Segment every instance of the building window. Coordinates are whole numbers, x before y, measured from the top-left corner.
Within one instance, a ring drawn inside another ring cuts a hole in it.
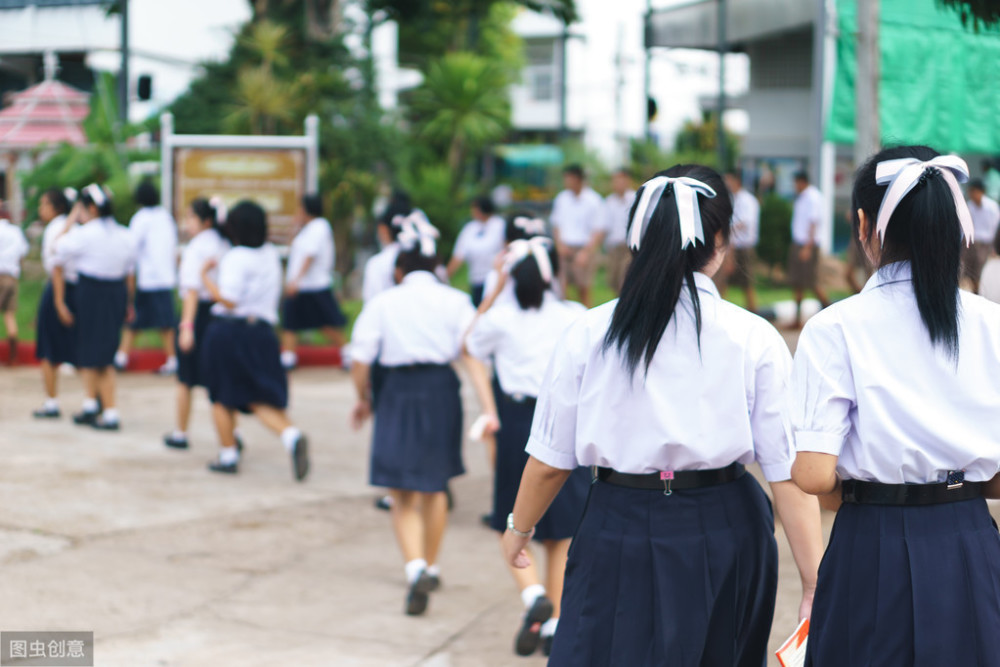
[[[552,38],[546,39],[532,39],[526,40],[525,48],[527,64],[524,71],[524,78],[533,101],[543,102],[555,99],[558,76],[556,58],[556,40]]]

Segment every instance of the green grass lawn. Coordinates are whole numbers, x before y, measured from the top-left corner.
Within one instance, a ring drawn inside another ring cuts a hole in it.
[[[23,276],[20,285],[18,310],[19,338],[26,341],[35,339],[37,305],[41,297],[45,285],[44,278]],[[756,284],[758,295],[759,307],[764,307],[779,301],[792,299],[792,289],[782,286],[776,285],[764,276],[757,276]],[[608,287],[603,269],[597,272],[594,290],[594,302],[597,306],[614,298],[614,292]],[[348,335],[363,305],[360,298],[342,301],[341,306],[348,318]],[[136,337],[136,348],[157,348],[161,345],[159,333],[147,331]],[[727,293],[727,299],[740,306],[745,306],[745,297],[742,290],[732,289]],[[464,269],[454,277],[453,284],[457,289],[468,290],[467,274]],[[320,332],[313,332],[301,338],[304,344],[320,344],[324,340]],[[830,295],[833,300],[845,299],[850,293],[841,291],[833,291]]]

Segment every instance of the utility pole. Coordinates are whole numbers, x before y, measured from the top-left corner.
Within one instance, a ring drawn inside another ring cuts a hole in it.
[[[857,19],[858,30],[857,39],[857,72],[855,86],[855,125],[856,135],[854,149],[855,165],[860,166],[880,148],[879,88],[880,72],[879,26],[880,20],[880,0],[858,0]]]
[[[646,141],[650,141],[652,137],[651,128],[651,121],[649,112],[649,101],[651,98],[651,72],[652,56],[651,52],[652,10],[652,0],[647,0],[644,21],[644,96],[645,116],[644,133]]]
[[[727,104],[725,89],[725,58],[728,50],[727,35],[727,9],[726,0],[717,0],[717,21],[718,25],[717,30],[718,43],[717,47],[719,59],[719,85],[717,123],[717,150],[719,170],[724,170],[728,168],[727,161],[726,134],[723,120]]]
[[[567,72],[567,53],[568,41],[570,36],[568,27],[564,22],[560,39],[559,54],[560,59],[559,74],[560,103],[559,106],[559,141],[565,141],[568,137],[567,112],[568,99]]]
[[[128,123],[129,91],[130,76],[129,71],[129,20],[128,16],[129,0],[119,0],[121,35],[120,39],[121,57],[119,84],[119,117],[123,125]]]

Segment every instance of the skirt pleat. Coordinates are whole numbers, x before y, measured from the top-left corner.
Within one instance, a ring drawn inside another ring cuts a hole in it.
[[[213,302],[205,300],[198,303],[193,327],[194,341],[194,347],[188,352],[181,351],[179,345],[179,334],[176,338],[175,349],[178,363],[177,376],[179,382],[189,387],[202,386],[207,387],[207,374],[200,362],[200,348],[203,344],[208,327],[212,320],[211,310],[213,306]]]
[[[65,363],[75,364],[77,351],[75,327],[64,326],[59,319],[55,306],[53,289],[51,282],[46,285],[39,303],[36,326],[36,359],[44,360],[54,365]],[[75,285],[67,282],[65,286],[65,303],[71,312],[75,312]]]
[[[450,365],[426,365],[418,367],[386,368],[384,382],[379,392],[376,405],[371,460],[370,483],[374,486],[430,493],[445,491],[449,480],[465,472],[461,452],[463,419],[458,376]]]
[[[288,385],[286,372],[281,364],[278,340],[271,325],[262,321],[252,323],[229,318],[214,318],[207,327],[204,342],[200,347],[199,371],[206,380],[211,401],[232,409],[249,413],[253,404],[261,404],[283,409],[288,405]]]
[[[762,667],[765,663],[777,585],[777,549],[773,533],[773,517],[767,497],[752,476],[746,475],[732,483],[666,495],[659,491],[627,489],[603,483],[595,484],[569,555],[561,616],[549,665],[714,665]]]
[[[136,290],[134,305],[135,318],[129,325],[132,330],[169,329],[174,328],[177,323],[174,294],[173,290],[168,289],[160,290]]]
[[[115,356],[118,349],[127,311],[127,289],[125,280],[110,280],[96,279],[81,275],[75,292],[76,310],[74,314],[77,345],[77,366],[81,368],[105,368],[113,365]]]
[[[319,329],[326,327],[343,328],[347,323],[347,319],[331,289],[309,291],[301,291],[292,296],[286,297],[283,306],[282,326],[286,331],[303,331]]]
[[[807,665],[912,665],[916,667],[947,664],[962,665],[1000,665],[1000,538],[983,499],[937,505],[904,507],[845,504],[838,513],[831,540],[821,566],[813,610],[807,660]]]

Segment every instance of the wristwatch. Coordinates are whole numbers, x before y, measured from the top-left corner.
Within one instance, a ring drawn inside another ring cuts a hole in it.
[[[533,529],[526,532],[521,531],[516,528],[514,522],[514,516],[512,512],[507,516],[507,530],[513,533],[515,536],[523,538],[531,538],[533,531]]]

